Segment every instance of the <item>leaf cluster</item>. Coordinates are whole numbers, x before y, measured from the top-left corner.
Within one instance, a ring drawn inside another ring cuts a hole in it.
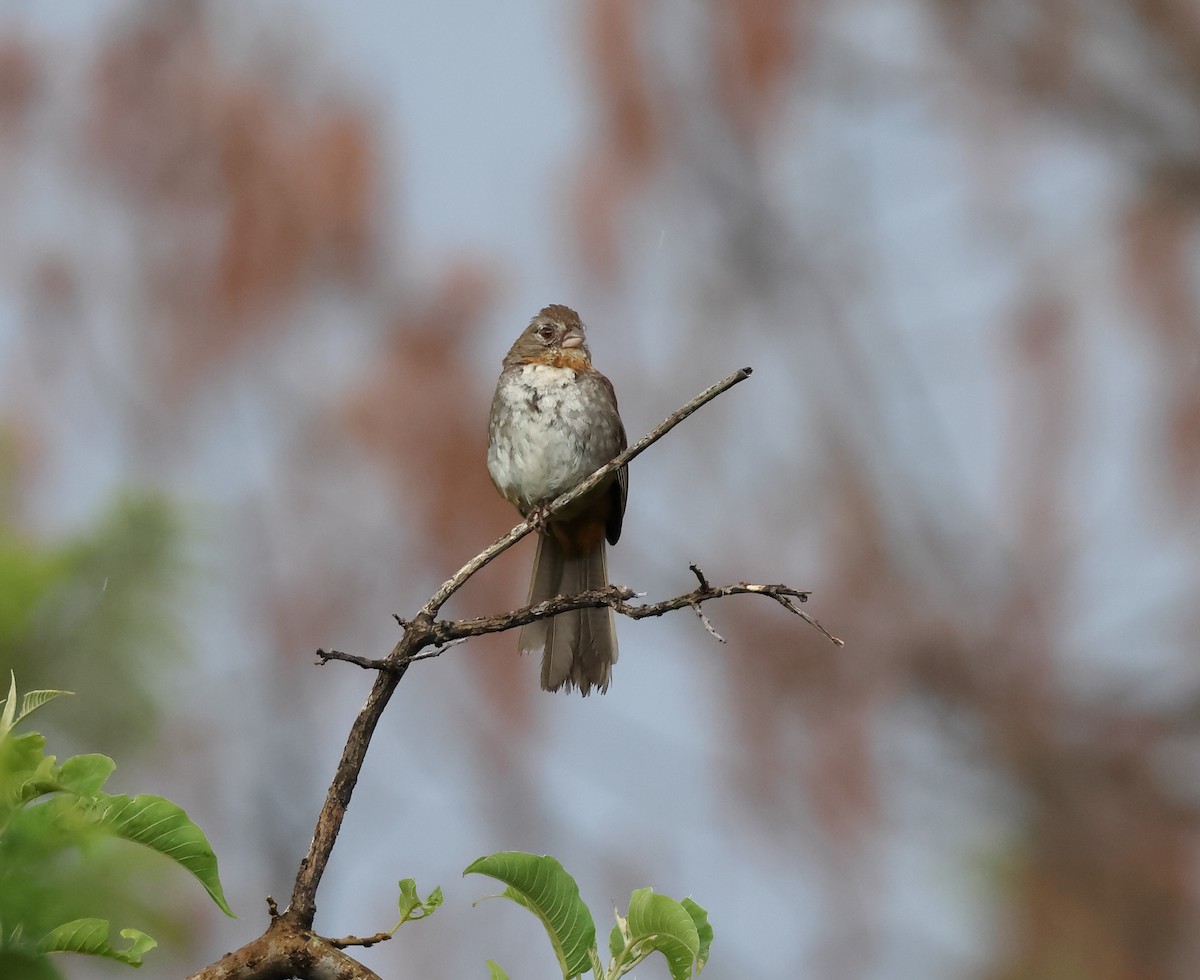
[[[18,700],[15,677],[0,710],[0,974],[40,980],[58,975],[46,957],[51,953],[67,951],[95,955],[136,966],[157,942],[145,933],[132,927],[119,930],[125,944],[111,942],[109,920],[76,913],[84,896],[76,884],[112,840],[130,841],[167,857],[196,877],[223,911],[232,916],[219,881],[216,858],[203,833],[175,803],[157,796],[107,794],[102,789],[115,767],[113,760],[100,754],[77,755],[61,763],[45,752],[45,737],[35,732],[17,734],[17,723],[50,700],[69,691],[33,691]]]
[[[616,914],[616,922],[609,936],[610,961],[606,967],[601,961],[597,945],[595,922],[580,896],[575,880],[554,857],[517,852],[502,852],[478,859],[463,872],[492,876],[507,886],[500,896],[514,901],[537,916],[547,931],[565,980],[580,977],[590,970],[597,980],[619,980],[653,953],[661,953],[666,959],[672,980],[687,980],[700,972],[708,960],[713,934],[705,909],[687,897],[680,902],[645,887],[633,891],[626,915]],[[507,980],[507,975],[495,962],[487,961],[491,980]]]

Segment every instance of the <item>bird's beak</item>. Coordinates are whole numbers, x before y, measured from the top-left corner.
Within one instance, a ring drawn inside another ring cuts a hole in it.
[[[584,335],[578,330],[571,328],[564,334],[561,344],[562,348],[572,349],[582,347],[585,342]]]

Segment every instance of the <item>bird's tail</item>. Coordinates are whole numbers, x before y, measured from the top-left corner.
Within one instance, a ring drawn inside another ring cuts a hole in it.
[[[594,688],[603,693],[609,686],[612,665],[618,657],[614,618],[611,609],[600,607],[570,611],[526,625],[520,634],[520,650],[525,653],[543,649],[541,680],[543,690],[554,691],[563,686],[577,686],[585,697]],[[608,586],[605,547],[603,543],[584,556],[567,557],[552,534],[539,534],[529,594],[529,603],[534,604],[561,595],[571,595]]]

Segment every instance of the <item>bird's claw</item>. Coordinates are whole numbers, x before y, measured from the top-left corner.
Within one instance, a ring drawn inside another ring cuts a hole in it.
[[[544,529],[548,520],[548,511],[546,502],[542,502],[534,505],[526,515],[526,519],[530,524],[533,529],[539,531]]]

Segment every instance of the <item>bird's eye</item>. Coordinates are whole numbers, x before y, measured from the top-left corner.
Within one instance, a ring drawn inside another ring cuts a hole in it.
[[[538,332],[538,334],[543,340],[548,341],[554,337],[554,331],[552,327],[548,326],[543,326]]]

